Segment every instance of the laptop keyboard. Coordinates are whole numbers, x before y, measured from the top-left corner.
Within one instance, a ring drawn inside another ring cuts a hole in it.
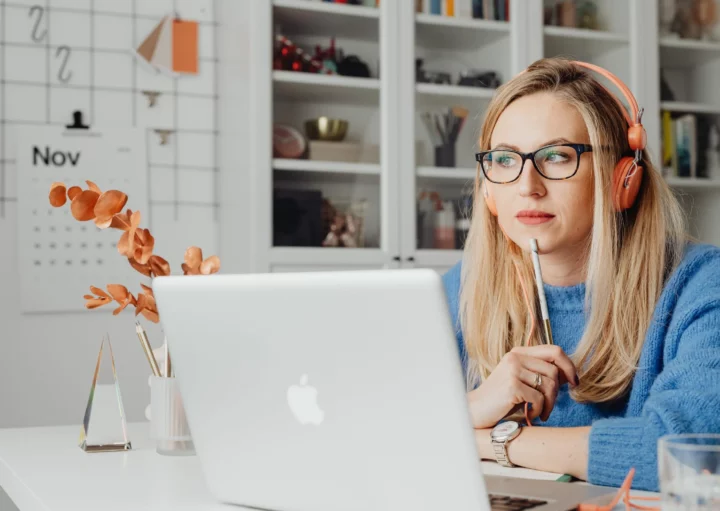
[[[491,509],[494,511],[521,511],[528,510],[548,503],[545,501],[497,495],[490,495],[490,499]]]

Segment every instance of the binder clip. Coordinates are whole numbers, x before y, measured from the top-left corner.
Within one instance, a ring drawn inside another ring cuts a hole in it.
[[[82,111],[73,111],[73,123],[69,125],[65,125],[67,129],[77,129],[88,130],[90,126],[83,124],[83,115]]]

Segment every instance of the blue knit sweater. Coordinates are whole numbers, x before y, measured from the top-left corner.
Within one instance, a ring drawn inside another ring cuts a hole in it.
[[[636,469],[633,487],[658,491],[657,440],[665,434],[720,432],[720,249],[710,245],[689,244],[682,262],[667,281],[651,320],[630,392],[622,399],[601,405],[576,403],[569,395],[567,384],[560,389],[557,401],[548,421],[537,425],[561,427],[590,426],[588,477],[592,484],[619,486],[632,466]],[[586,317],[583,310],[585,283],[569,287],[545,286],[554,340],[568,355],[574,352],[585,328]],[[461,355],[465,356],[464,343],[458,320],[458,299],[460,288],[460,262],[443,277]]]

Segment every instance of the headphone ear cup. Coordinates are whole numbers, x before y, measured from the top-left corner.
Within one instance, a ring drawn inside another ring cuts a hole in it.
[[[634,203],[638,195],[643,176],[643,167],[640,165],[635,166],[633,157],[622,157],[614,169],[612,194],[613,202],[613,206],[616,211],[623,211],[631,207]],[[633,175],[628,177],[629,173]]]
[[[483,193],[488,209],[493,216],[498,216],[495,202],[489,191],[489,189],[485,183],[483,186]]]

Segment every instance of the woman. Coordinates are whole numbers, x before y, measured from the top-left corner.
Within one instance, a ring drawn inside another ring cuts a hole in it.
[[[511,464],[570,475],[597,484],[619,486],[632,466],[636,469],[634,487],[657,490],[657,440],[662,434],[720,432],[720,248],[688,242],[682,212],[670,189],[652,164],[635,127],[630,137],[627,113],[586,68],[563,59],[542,59],[499,89],[488,109],[481,136],[474,214],[462,262],[443,276],[469,385],[468,397],[480,457],[503,462],[503,451]],[[528,244],[531,238],[537,239],[554,345],[544,344],[544,333],[537,318],[536,291]],[[533,427],[522,427],[517,438],[490,438],[496,424],[512,425],[505,417],[525,404]],[[624,177],[614,186],[616,163],[628,155]],[[615,198],[614,192],[628,193],[635,187],[637,197]],[[632,167],[635,154],[642,169]],[[639,151],[631,150],[629,137]]]

